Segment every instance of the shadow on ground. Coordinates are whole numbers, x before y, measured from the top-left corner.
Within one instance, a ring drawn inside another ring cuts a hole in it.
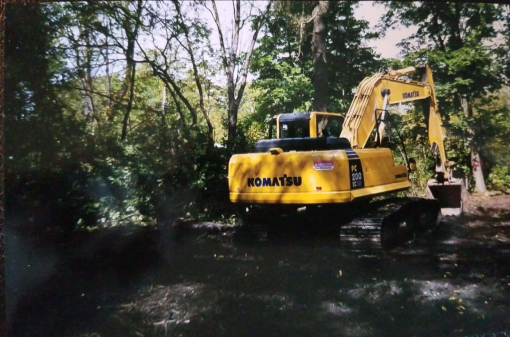
[[[510,211],[483,209],[458,218],[444,218],[437,232],[427,234],[403,248],[370,256],[361,256],[338,247],[332,238],[297,238],[248,244],[235,241],[231,232],[210,224],[188,227],[177,240],[163,241],[169,236],[160,229],[144,229],[129,233],[116,232],[95,237],[83,234],[60,244],[56,241],[39,242],[15,231],[7,234],[8,301],[8,326],[12,336],[313,336],[470,336],[499,331],[510,331],[510,242]]]

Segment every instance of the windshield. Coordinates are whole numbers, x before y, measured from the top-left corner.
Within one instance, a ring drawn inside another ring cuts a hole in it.
[[[325,116],[317,116],[317,137],[328,137],[330,136],[335,137],[339,137],[342,130],[343,118],[335,116],[323,115]]]
[[[304,119],[302,120],[291,121],[285,122],[280,122],[280,138],[294,138],[309,137],[310,135],[309,124],[309,120]]]

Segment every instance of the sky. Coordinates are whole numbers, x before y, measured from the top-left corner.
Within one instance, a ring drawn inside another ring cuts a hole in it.
[[[407,28],[403,27],[388,31],[385,37],[377,40],[368,42],[368,46],[373,47],[377,53],[381,54],[381,58],[397,58],[400,50],[396,45],[403,39],[417,31],[417,26]],[[385,11],[384,6],[380,4],[376,4],[372,1],[359,1],[359,7],[355,10],[354,14],[357,19],[363,19],[369,22],[370,28],[374,29],[381,16]],[[224,31],[229,27],[233,16],[232,5],[232,1],[217,1],[218,10],[222,23],[222,27]],[[251,33],[246,30],[241,33],[241,41],[249,41],[251,38]],[[256,1],[256,6],[261,9],[264,9],[268,1]],[[207,19],[211,27],[215,27],[210,14],[204,18]],[[214,28],[212,41],[219,41]]]
[[[382,58],[398,58],[400,51],[396,44],[416,31],[417,26],[408,28],[404,27],[399,27],[395,30],[389,30],[383,38],[366,42],[368,46],[374,48],[375,52],[381,55]],[[355,9],[354,14],[356,18],[369,21],[370,28],[375,30],[376,25],[381,16],[385,12],[384,6],[380,4],[376,4],[372,1],[360,1],[358,8]],[[233,8],[232,1],[216,1],[221,23],[223,33],[226,40],[226,46],[230,45],[231,37],[231,31],[229,30],[233,25]],[[210,12],[205,10],[200,13],[201,18],[205,20],[210,28],[212,28],[212,35],[210,40],[214,48],[219,50],[219,39],[216,25]],[[250,29],[250,22],[247,22],[245,27],[240,33],[240,50],[247,50],[253,34]],[[254,5],[261,11],[265,10],[268,1],[255,1]],[[156,44],[162,47],[166,39],[155,34]],[[246,11],[248,6],[242,6],[242,13],[241,17],[246,17]],[[212,10],[211,1],[206,5]],[[147,37],[148,47],[152,38]],[[147,44],[143,40],[142,45]]]
[[[403,39],[418,31],[416,26],[412,26],[408,28],[400,26],[395,30],[389,30],[384,38],[379,39],[375,41],[371,41],[367,44],[375,49],[376,52],[380,54],[382,58],[397,58],[400,51],[396,44],[400,42]],[[363,19],[369,22],[371,28],[374,28],[381,16],[385,12],[383,4],[375,4],[371,1],[361,1],[359,7],[355,10],[354,14],[357,19]]]

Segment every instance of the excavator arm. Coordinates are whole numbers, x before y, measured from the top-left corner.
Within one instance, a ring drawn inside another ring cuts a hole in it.
[[[431,150],[436,158],[435,179],[428,180],[426,194],[428,198],[434,198],[440,201],[442,215],[457,215],[462,213],[463,205],[468,198],[468,193],[462,180],[453,178],[450,171],[449,164],[446,157],[444,145],[445,133],[443,129],[434,88],[432,73],[429,67],[427,65],[417,67],[422,73],[420,81],[412,81],[401,78],[401,76],[412,73],[416,70],[413,66],[399,70],[391,70],[386,74],[379,73],[364,79],[359,86],[344,121],[341,136],[349,140],[353,148],[365,148],[375,127],[376,129],[375,145],[380,145],[384,135],[385,123],[385,117],[388,105],[421,100],[424,114],[427,124],[428,136]]]
[[[386,74],[378,73],[363,80],[358,87],[343,124],[343,129],[340,136],[349,139],[353,148],[365,148],[374,129],[376,127],[376,143],[380,144],[385,128],[385,119],[388,105],[422,100],[423,104],[425,117],[428,122],[428,136],[432,151],[437,155],[439,160],[436,166],[436,173],[445,172],[447,161],[444,148],[444,142],[445,134],[443,130],[434,88],[432,73],[428,65],[419,68],[422,72],[421,82],[401,79],[401,76],[415,72],[415,67],[410,67],[399,70],[391,70]]]

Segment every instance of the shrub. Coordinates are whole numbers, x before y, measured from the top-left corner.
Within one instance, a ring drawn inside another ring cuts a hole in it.
[[[489,189],[500,191],[507,191],[510,187],[510,174],[507,166],[497,165],[493,167],[493,168],[488,178],[488,185]]]

